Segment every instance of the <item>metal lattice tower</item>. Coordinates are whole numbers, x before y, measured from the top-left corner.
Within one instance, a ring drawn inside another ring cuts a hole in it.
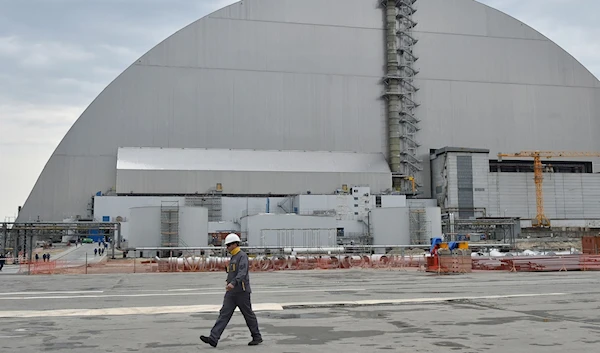
[[[418,72],[414,65],[418,59],[412,51],[418,40],[414,37],[413,30],[417,24],[413,19],[413,15],[416,11],[415,6],[416,0],[382,0],[381,4],[386,11],[387,47],[387,74],[384,80],[386,90],[384,95],[388,103],[388,125],[389,161],[392,172],[394,189],[409,194],[417,193],[413,188],[412,181],[416,181],[415,186],[420,187],[417,174],[423,170],[421,161],[418,157],[418,149],[420,145],[417,139],[417,133],[420,129],[419,124],[420,120],[415,116],[415,110],[419,105],[414,98],[417,90],[414,79]]]
[[[430,222],[428,221],[424,204],[412,204],[409,209],[409,218],[410,239],[411,245],[427,244],[429,243],[430,227]]]
[[[161,201],[161,246],[166,247],[175,247],[179,246],[179,201]]]

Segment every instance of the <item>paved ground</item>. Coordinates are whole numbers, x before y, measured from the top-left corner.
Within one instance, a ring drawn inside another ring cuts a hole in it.
[[[105,257],[110,255],[110,248],[106,249],[104,254],[102,256],[98,255],[94,255],[94,249],[99,247],[96,242],[95,244],[83,244],[76,247],[74,246],[58,248],[53,250],[51,257],[52,260],[66,261],[74,266],[85,264],[87,253],[87,258],[88,264],[93,264],[101,261]],[[5,264],[4,268],[0,271],[0,275],[15,274],[19,273],[20,265],[12,265],[12,259],[10,263]],[[50,252],[50,251],[39,250],[39,253]],[[39,262],[42,262],[41,255]],[[59,248],[62,251],[58,251]]]
[[[106,256],[110,254],[110,249],[105,249],[104,255],[94,255],[94,249],[100,249],[97,243],[93,244],[82,244],[74,249],[76,250],[70,250],[56,256],[54,259],[57,260],[72,262],[79,264],[80,263],[85,263],[87,254],[87,260],[88,264],[96,263],[103,259]]]
[[[416,352],[507,352],[514,353],[596,351],[600,340],[600,272],[536,273],[482,273],[440,277],[419,272],[353,270],[349,271],[297,271],[253,274],[253,299],[265,340],[262,348],[248,347],[249,334],[240,313],[234,316],[216,351],[305,352],[376,352],[381,351]],[[0,352],[182,352],[216,350],[200,343],[197,336],[208,333],[215,319],[223,295],[224,273],[202,273],[198,274],[147,274],[60,276],[3,276],[0,285]],[[351,306],[335,306],[334,302],[355,303]]]

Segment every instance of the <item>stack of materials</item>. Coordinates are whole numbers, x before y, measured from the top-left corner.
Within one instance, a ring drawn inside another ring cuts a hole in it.
[[[563,255],[559,256],[520,256],[516,257],[510,256],[494,258],[488,257],[472,258],[472,268],[478,270],[502,270],[520,272],[542,272],[573,271],[600,270],[600,255]]]
[[[600,236],[584,236],[586,237],[582,237],[582,246],[583,254],[590,255],[599,255],[600,253]]]
[[[439,254],[439,260],[441,269],[448,273],[468,273],[472,272],[472,267],[471,250],[467,249],[458,249],[450,250],[446,249],[442,249],[438,252]]]

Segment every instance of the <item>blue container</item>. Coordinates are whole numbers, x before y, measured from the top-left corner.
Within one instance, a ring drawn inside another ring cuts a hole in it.
[[[91,235],[87,237],[91,239],[92,239],[94,243],[104,241],[104,235]]]

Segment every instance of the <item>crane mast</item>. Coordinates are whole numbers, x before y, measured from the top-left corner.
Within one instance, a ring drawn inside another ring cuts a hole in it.
[[[558,151],[522,151],[517,153],[498,153],[498,158],[500,162],[504,158],[517,158],[522,157],[533,158],[534,162],[534,179],[536,191],[536,217],[532,221],[532,227],[551,227],[551,222],[546,216],[544,210],[543,183],[543,166],[541,160],[543,158],[576,157],[600,157],[600,152],[580,152]]]

